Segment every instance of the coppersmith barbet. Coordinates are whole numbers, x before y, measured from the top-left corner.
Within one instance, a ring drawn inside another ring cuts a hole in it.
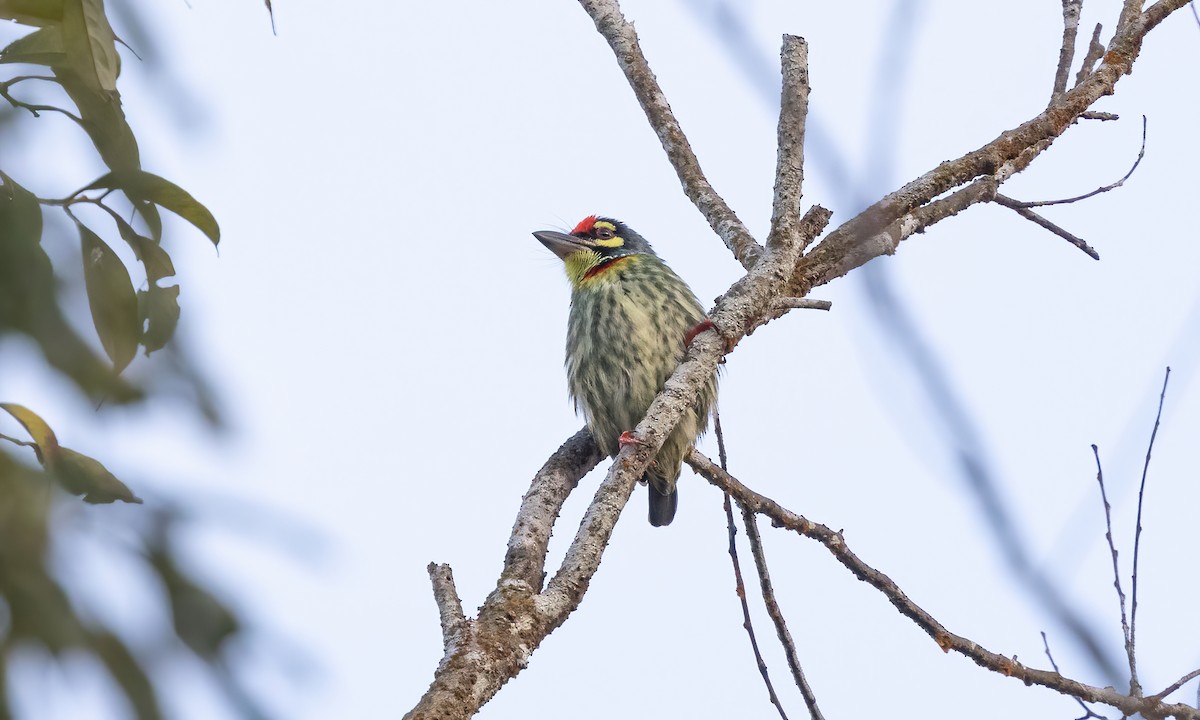
[[[706,322],[705,312],[692,291],[657,255],[646,240],[618,220],[589,215],[568,234],[555,231],[540,231],[532,234],[562,260],[572,289],[566,348],[566,364],[569,392],[602,452],[614,457],[624,442],[636,442],[629,433],[642,420],[655,396],[682,360],[688,339]],[[684,455],[707,426],[709,412],[716,400],[717,382],[715,373],[665,442],[642,479],[649,484],[649,521],[656,527],[672,522],[677,508],[677,484]]]

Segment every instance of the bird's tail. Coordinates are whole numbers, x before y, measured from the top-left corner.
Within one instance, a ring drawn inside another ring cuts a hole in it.
[[[664,494],[656,488],[654,483],[650,483],[648,488],[649,506],[649,520],[651,525],[657,527],[669,525],[675,516],[678,500],[678,491],[673,486],[669,493]]]

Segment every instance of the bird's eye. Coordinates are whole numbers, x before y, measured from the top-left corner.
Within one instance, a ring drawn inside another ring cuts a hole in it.
[[[613,231],[607,228],[598,228],[596,231],[596,237],[600,239],[611,239],[614,235]]]

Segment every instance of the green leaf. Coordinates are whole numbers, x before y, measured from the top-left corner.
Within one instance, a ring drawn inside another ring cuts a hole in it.
[[[63,8],[63,42],[74,70],[86,84],[95,91],[106,93],[116,93],[116,81],[120,71],[120,57],[116,47],[116,37],[104,12],[103,0],[65,0]]]
[[[178,285],[164,288],[151,285],[148,291],[138,291],[138,301],[139,317],[145,325],[141,341],[147,355],[164,347],[174,334],[180,315],[180,307],[178,301],[180,289]]]
[[[47,469],[52,472],[64,489],[75,495],[82,495],[85,502],[96,504],[110,503],[118,500],[139,505],[143,502],[123,483],[119,480],[98,461],[92,458],[65,447],[60,447],[58,453],[48,464]]]
[[[0,63],[26,63],[48,65],[60,65],[65,61],[66,55],[60,25],[48,25],[16,40],[0,51]]]
[[[115,212],[110,212],[121,236],[130,246],[139,260],[143,263],[148,280],[152,284],[165,277],[173,276],[175,272],[170,256],[160,244],[151,239],[137,233],[131,225]]]
[[[101,239],[81,223],[77,223],[80,231],[85,283],[94,324],[103,346],[118,373],[129,365],[136,353],[140,332],[138,320],[138,303],[127,269],[112,249]]]
[[[116,188],[121,189],[134,201],[149,201],[175,213],[192,224],[204,233],[215,245],[219,243],[220,231],[217,221],[208,209],[182,188],[161,177],[145,171],[137,170],[122,172],[111,172],[98,179],[83,190]]]
[[[140,392],[119,379],[107,362],[98,357],[66,320],[56,296],[56,283],[50,259],[41,246],[42,212],[36,198],[1,171],[0,174],[0,246],[0,333],[13,330],[26,334],[36,342],[49,364],[71,378],[78,387],[93,398],[126,403],[140,397]]]
[[[63,0],[0,0],[0,19],[11,20],[24,25],[43,26],[57,23],[61,21],[63,14]]]
[[[48,459],[55,457],[59,449],[58,441],[53,431],[43,419],[31,410],[15,403],[0,403],[0,408],[6,411],[16,419],[25,429],[36,445],[35,449],[39,462],[45,465]]]
[[[4,246],[20,247],[21,251],[31,247],[39,247],[43,223],[40,205],[34,195],[14,181],[1,170],[0,179],[3,183],[0,187],[0,257],[4,257]]]

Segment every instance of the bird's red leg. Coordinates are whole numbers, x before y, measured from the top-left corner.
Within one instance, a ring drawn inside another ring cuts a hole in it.
[[[684,345],[689,346],[696,336],[710,329],[716,329],[716,327],[712,321],[706,318],[686,333],[684,340]]]
[[[625,431],[618,437],[618,443],[621,448],[632,444],[644,444],[642,441],[633,436],[630,431]]]
[[[686,333],[684,340],[685,347],[688,347],[697,336],[708,330],[716,330],[720,336],[720,331],[713,322],[712,320],[706,318]],[[728,339],[721,335],[724,346],[725,355],[732,351],[733,345]],[[719,362],[724,363],[723,357]]]

